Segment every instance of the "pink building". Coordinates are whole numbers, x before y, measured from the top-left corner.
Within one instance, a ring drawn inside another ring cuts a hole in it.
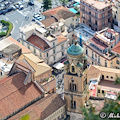
[[[94,31],[98,31],[106,27],[111,27],[112,19],[112,5],[110,3],[106,2],[103,0],[81,0],[80,11],[80,22],[85,24],[91,27]]]

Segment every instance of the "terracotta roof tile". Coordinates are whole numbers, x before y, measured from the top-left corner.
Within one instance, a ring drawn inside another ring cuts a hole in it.
[[[41,38],[36,35],[32,35],[26,40],[35,46],[42,50],[46,50],[46,49],[50,48],[48,44]]]
[[[103,50],[107,48],[108,46],[101,42],[97,39],[94,37],[93,37],[88,40],[97,46],[101,49]]]
[[[49,27],[50,26],[54,23],[58,21],[53,17],[49,17],[51,18],[47,18],[41,21],[40,22],[46,26],[44,27]]]
[[[31,101],[35,99],[40,96],[41,96],[41,92],[32,82],[25,86],[23,83],[25,79],[26,75],[22,72],[21,73],[17,73],[11,76],[4,79],[0,82],[0,119],[2,119],[25,105]]]
[[[61,35],[57,37],[58,44],[62,42],[67,40],[67,37],[65,37],[62,35]]]
[[[60,108],[64,106],[65,105],[65,101],[60,98],[60,96],[56,93],[54,93],[47,96],[48,97],[43,98],[29,107],[22,111],[16,115],[14,116],[10,119],[8,120],[19,120],[23,115],[28,114],[29,114],[31,120],[36,120],[38,119],[43,120],[56,111]]]
[[[120,54],[120,42],[111,50],[113,51],[119,54]]]
[[[62,6],[60,6],[55,8],[54,8],[44,12],[42,14],[47,17],[51,17],[51,16],[56,14],[60,17],[59,18],[67,19],[67,18],[75,16],[76,14],[73,13],[66,8]]]

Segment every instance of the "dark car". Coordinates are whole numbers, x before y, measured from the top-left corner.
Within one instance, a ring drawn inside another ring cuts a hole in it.
[[[28,4],[32,6],[34,5],[34,2],[33,1],[29,1]]]
[[[6,12],[8,12],[12,11],[12,7],[8,8],[7,7]]]

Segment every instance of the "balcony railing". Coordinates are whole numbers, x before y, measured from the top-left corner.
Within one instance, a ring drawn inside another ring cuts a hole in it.
[[[83,12],[96,19],[97,20],[101,21],[108,18],[112,16],[112,14],[109,14],[103,18],[101,18],[97,19],[99,18],[87,12],[82,10]]]

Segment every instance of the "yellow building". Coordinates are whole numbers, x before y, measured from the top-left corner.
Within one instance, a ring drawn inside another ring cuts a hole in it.
[[[64,83],[64,97],[66,101],[67,111],[71,113],[82,113],[81,111],[81,107],[83,107],[89,98],[89,95],[87,91],[88,91],[88,87],[87,82],[88,84],[87,75],[87,58],[84,54],[83,52],[83,48],[75,42],[75,43],[70,46],[67,50],[67,53],[68,61],[66,61],[64,62],[65,66],[65,70]]]
[[[95,33],[94,36],[87,41],[83,43],[83,47],[85,51],[84,52],[88,57],[88,63],[92,64],[93,65],[98,65],[108,67],[112,67],[116,66],[114,64],[116,60],[116,56],[112,51],[111,53],[111,49],[119,42],[119,33],[118,33],[111,29],[107,28],[105,28],[105,29]]]
[[[91,84],[93,80],[94,81],[98,82],[97,83],[96,86],[97,84],[96,94],[97,96],[95,97],[102,97],[109,96],[106,94],[113,94],[117,95],[120,91],[120,84],[117,84],[116,80],[120,78],[120,70],[112,68],[110,68],[99,66],[91,65],[88,70],[88,79]]]
[[[44,62],[42,59],[40,59],[32,53],[25,53],[27,54],[22,54],[14,64],[9,74],[12,74],[16,72],[20,72],[23,71],[27,76],[24,82],[25,86],[26,85],[32,81],[34,81],[36,85],[40,87],[44,90],[41,91],[52,93],[50,92],[54,92],[56,89],[56,82],[55,78],[52,74],[52,68],[45,63]]]

